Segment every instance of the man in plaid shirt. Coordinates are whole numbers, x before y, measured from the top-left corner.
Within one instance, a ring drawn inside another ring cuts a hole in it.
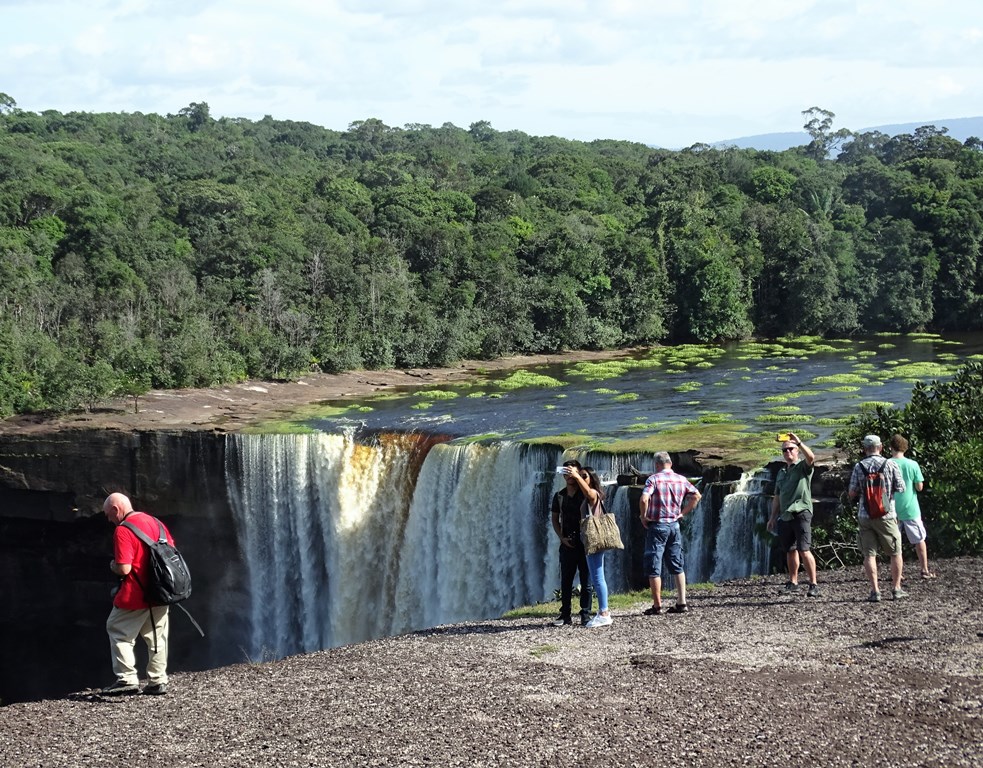
[[[644,615],[657,615],[663,612],[661,601],[662,571],[663,559],[669,572],[675,578],[677,593],[677,602],[667,613],[684,613],[688,611],[686,600],[686,582],[679,520],[697,506],[701,498],[700,492],[683,476],[672,471],[672,462],[668,452],[659,452],[655,454],[656,473],[648,477],[640,501],[640,514],[642,525],[646,528],[645,565],[654,604],[644,611]]]

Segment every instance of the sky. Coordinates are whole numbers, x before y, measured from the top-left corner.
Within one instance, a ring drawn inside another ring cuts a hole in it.
[[[983,115],[983,6],[969,0],[487,0],[0,0],[0,87],[23,111],[176,113],[192,103],[208,103],[211,116],[304,121],[343,131],[353,122],[374,118],[390,126],[490,123],[493,129],[580,140],[622,139],[673,149],[763,133],[802,131],[804,111],[817,106],[835,114],[833,129],[859,130],[875,126]]]

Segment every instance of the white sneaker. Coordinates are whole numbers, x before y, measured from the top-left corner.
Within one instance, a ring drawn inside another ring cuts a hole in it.
[[[612,617],[610,615],[606,616],[598,614],[586,624],[586,628],[597,628],[611,625],[613,621]]]

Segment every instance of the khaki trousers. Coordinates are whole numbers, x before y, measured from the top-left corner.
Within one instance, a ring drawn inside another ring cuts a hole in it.
[[[150,684],[166,683],[168,679],[166,670],[169,626],[167,606],[158,606],[151,609],[127,610],[118,608],[114,606],[106,622],[107,632],[109,636],[113,670],[118,680],[131,684],[139,684],[136,667],[135,644],[137,636],[142,637],[148,649],[147,679]]]

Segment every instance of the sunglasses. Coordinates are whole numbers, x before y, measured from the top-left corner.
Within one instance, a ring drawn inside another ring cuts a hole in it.
[[[782,448],[782,452],[788,452],[797,450],[797,446],[791,446],[789,447],[784,447]]]

